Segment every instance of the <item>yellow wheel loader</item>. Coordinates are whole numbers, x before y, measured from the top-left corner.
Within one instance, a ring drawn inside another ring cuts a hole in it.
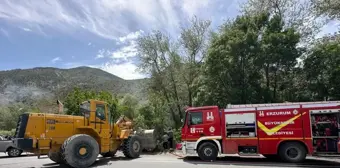
[[[25,113],[20,116],[18,121],[14,139],[13,141],[16,147],[20,148],[26,152],[30,152],[36,154],[40,159],[40,155],[47,155],[54,162],[68,165],[72,167],[89,167],[95,162],[99,154],[105,157],[109,157],[114,156],[117,150],[121,149],[126,157],[133,158],[138,158],[143,148],[140,137],[132,133],[132,122],[122,115],[114,124],[108,109],[108,104],[104,102],[95,100],[89,100],[80,104],[80,111],[82,116],[65,115],[57,114],[35,113]]]

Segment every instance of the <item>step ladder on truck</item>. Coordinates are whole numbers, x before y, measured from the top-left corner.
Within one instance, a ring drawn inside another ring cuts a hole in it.
[[[308,155],[313,156],[335,156],[340,155],[340,101],[329,101],[325,102],[306,102],[284,103],[253,104],[231,105],[224,109],[220,109],[216,106],[191,107],[186,110],[184,124],[182,128],[181,137],[182,142],[176,146],[178,150],[181,150],[185,156],[198,156],[203,160],[214,160],[219,156],[234,154],[238,156],[263,156],[268,158],[277,159],[292,163],[303,162]]]

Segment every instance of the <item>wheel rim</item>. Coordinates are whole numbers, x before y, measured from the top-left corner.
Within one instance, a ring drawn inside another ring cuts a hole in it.
[[[133,151],[135,152],[139,152],[140,146],[139,142],[137,141],[136,140],[133,144]]]
[[[76,152],[77,150],[76,154],[79,158],[84,159],[89,157],[91,149],[90,151],[90,148],[85,144],[80,145],[78,146]]]
[[[211,156],[213,152],[211,148],[205,148],[204,150],[204,154],[207,156]]]
[[[14,156],[15,156],[19,155],[20,151],[17,149],[12,149],[10,152],[11,155]]]
[[[293,159],[297,157],[298,157],[299,153],[299,151],[295,148],[291,148],[287,149],[286,153],[288,157]]]
[[[87,149],[85,148],[80,148],[79,151],[80,156],[81,155],[85,155],[87,153]]]

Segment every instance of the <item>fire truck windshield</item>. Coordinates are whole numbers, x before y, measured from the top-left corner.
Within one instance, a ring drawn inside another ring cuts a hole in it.
[[[188,111],[187,113],[186,111],[185,120],[184,118],[182,125],[183,123],[182,127],[183,127],[187,124],[188,125],[193,125],[202,124],[203,122],[203,113],[200,111]],[[186,122],[187,121],[189,122]]]

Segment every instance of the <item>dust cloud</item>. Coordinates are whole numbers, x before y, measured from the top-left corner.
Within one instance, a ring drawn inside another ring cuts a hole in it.
[[[49,99],[53,97],[53,93],[52,93],[49,91],[44,90],[34,86],[25,86],[13,85],[9,85],[4,88],[2,93],[0,93],[0,105],[6,105],[11,103],[22,102],[24,103],[27,102],[34,100],[41,99]]]

